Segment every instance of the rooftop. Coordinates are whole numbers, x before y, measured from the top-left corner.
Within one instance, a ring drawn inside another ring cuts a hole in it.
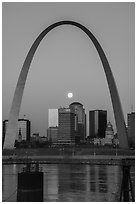
[[[69,105],[78,105],[83,106],[81,103],[77,102],[74,102]]]

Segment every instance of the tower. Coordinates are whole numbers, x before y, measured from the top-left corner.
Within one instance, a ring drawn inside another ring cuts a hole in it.
[[[75,118],[77,118],[74,120],[77,120],[77,128],[75,128],[76,136],[76,142],[81,142],[79,141],[83,142],[85,140],[86,134],[86,118],[85,109],[84,109],[82,104],[78,102],[74,102],[70,104],[69,107],[75,114]]]
[[[58,112],[59,114],[59,119],[58,136],[58,142],[62,144],[74,144],[75,140],[75,114],[71,109],[67,108],[59,108]]]
[[[49,109],[48,112],[48,127],[58,127],[58,109]]]
[[[94,138],[97,137],[101,138],[105,138],[105,132],[107,124],[107,111],[105,110],[91,110],[93,111],[89,111],[89,133],[90,137]]]

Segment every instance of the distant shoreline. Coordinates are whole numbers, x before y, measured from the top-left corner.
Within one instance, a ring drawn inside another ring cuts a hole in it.
[[[3,156],[2,159],[2,163],[3,165],[12,164],[18,164],[33,163],[48,164],[88,164],[107,165],[122,165],[123,163],[126,165],[136,166],[135,165],[135,156],[116,156],[110,155],[112,156],[106,155],[76,155],[72,156],[64,155],[53,156],[49,155],[50,156],[23,156]]]

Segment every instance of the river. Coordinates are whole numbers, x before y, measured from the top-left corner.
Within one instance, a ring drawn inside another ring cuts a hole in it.
[[[122,177],[122,172],[120,166],[106,165],[100,165],[78,164],[41,164],[44,174],[44,201],[47,202],[115,202],[119,201],[120,189]],[[23,165],[15,164],[11,165],[2,165],[2,200],[8,202],[16,202],[17,194],[17,173],[21,171]],[[135,169],[133,166],[130,171],[133,188],[135,185]]]

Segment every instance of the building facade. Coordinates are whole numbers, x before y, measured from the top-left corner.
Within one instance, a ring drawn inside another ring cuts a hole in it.
[[[107,127],[105,133],[105,144],[110,144],[110,146],[113,142],[114,136],[114,132],[112,124],[111,125],[110,120],[107,125]]]
[[[75,113],[75,122],[76,120],[75,125],[75,141],[77,142],[81,142],[85,141],[86,135],[86,118],[85,109],[84,109],[82,104],[78,102],[74,102],[70,104],[69,107],[71,110],[72,111]]]
[[[52,144],[56,144],[58,141],[58,127],[57,126],[55,127],[49,127],[47,130],[47,135],[48,141],[54,143]]]
[[[49,109],[48,112],[48,127],[56,127],[57,126],[58,128],[58,109]]]
[[[127,115],[127,127],[129,142],[130,142],[134,143],[135,146],[135,113],[136,112],[132,112],[128,114]]]
[[[58,111],[59,115],[59,119],[58,134],[58,143],[65,144],[74,144],[75,142],[75,114],[71,109],[67,108],[59,108]]]
[[[89,136],[92,138],[105,138],[105,133],[107,125],[107,111],[105,110],[91,110],[93,111],[89,111]]]

